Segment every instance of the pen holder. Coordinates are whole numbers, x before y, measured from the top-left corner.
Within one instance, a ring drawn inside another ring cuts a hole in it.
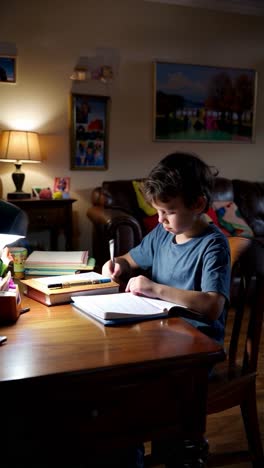
[[[10,289],[7,291],[0,291],[0,324],[2,325],[16,322],[20,314],[20,307],[21,299],[18,287],[16,284],[16,289]]]

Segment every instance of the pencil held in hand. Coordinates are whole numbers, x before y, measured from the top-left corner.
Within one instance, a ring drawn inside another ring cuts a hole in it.
[[[109,244],[110,258],[113,264],[113,268],[114,266],[114,239],[110,239],[112,240],[109,240]]]

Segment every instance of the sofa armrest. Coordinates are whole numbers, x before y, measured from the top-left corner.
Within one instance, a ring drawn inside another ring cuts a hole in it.
[[[87,211],[87,216],[93,225],[93,256],[95,257],[97,266],[101,267],[109,258],[109,240],[113,238],[115,241],[115,250],[114,255],[117,256],[125,254],[133,247],[140,243],[143,236],[141,227],[139,221],[131,215],[119,209],[104,208],[98,205],[96,206],[91,206]]]

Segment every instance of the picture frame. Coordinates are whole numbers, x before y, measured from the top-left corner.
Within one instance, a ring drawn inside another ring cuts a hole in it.
[[[108,166],[108,135],[109,113],[110,98],[106,96],[100,96],[72,93],[70,100],[70,116],[71,120],[70,137],[71,147],[70,168],[73,170],[106,170]]]
[[[53,192],[58,192],[69,193],[70,189],[70,177],[55,177],[54,179],[54,183]]]
[[[163,62],[153,62],[154,78],[153,92],[154,96],[153,113],[153,141],[184,141],[193,142],[254,143],[255,133],[257,72],[252,69],[235,68]]]
[[[8,56],[0,55],[0,83],[16,83],[16,57],[14,56]]]

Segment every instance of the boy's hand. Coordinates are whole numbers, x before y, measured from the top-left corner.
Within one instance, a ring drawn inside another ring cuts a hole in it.
[[[133,294],[156,298],[157,296],[156,285],[157,284],[146,277],[142,275],[138,275],[140,276],[130,278],[130,279],[127,284],[125,292],[132,292]]]
[[[108,277],[112,277],[110,278],[115,279],[119,277],[122,273],[121,267],[119,263],[115,262],[113,262],[110,260],[103,265],[102,270],[102,275]]]

